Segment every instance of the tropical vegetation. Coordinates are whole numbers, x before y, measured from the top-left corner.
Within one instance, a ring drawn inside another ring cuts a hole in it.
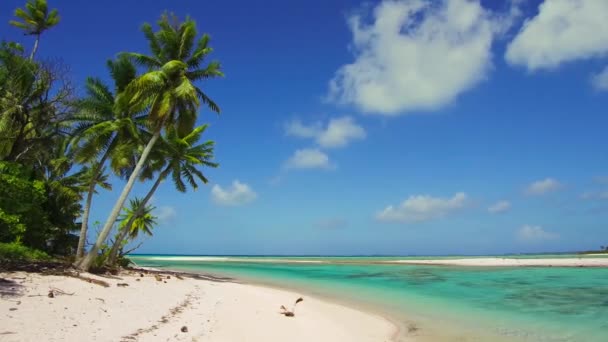
[[[28,0],[24,7],[16,9],[11,24],[35,39],[31,50],[15,42],[3,41],[0,46],[0,233],[1,259],[31,260],[62,256],[84,271],[123,264],[125,254],[140,245],[132,243],[144,235],[151,235],[157,221],[150,200],[163,181],[170,178],[176,190],[182,192],[208,182],[203,170],[219,166],[214,160],[214,142],[202,139],[208,125],[197,125],[199,111],[206,109],[219,114],[220,108],[201,87],[201,81],[223,76],[219,62],[207,60],[212,51],[209,34],[198,35],[196,23],[190,17],[182,21],[172,14],[162,13],[156,28],[149,24],[142,25],[143,35],[149,46],[149,52],[119,52],[106,63],[111,84],[104,83],[100,74],[87,78],[81,88],[72,86],[66,66],[40,58],[39,47],[42,34],[61,24],[58,10],[49,8],[46,0]],[[100,191],[116,191],[117,199],[104,224],[95,233],[90,230],[90,218],[96,207],[94,197]],[[135,182],[151,182],[149,190],[144,198],[129,197]],[[46,56],[53,51],[43,43]]]

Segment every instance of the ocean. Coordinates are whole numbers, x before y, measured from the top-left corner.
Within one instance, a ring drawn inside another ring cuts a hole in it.
[[[137,265],[195,272],[231,277],[239,281],[289,289],[380,313],[400,326],[402,336],[414,336],[421,341],[554,341],[593,342],[608,341],[608,268],[526,267],[474,267],[383,264],[382,262],[400,259],[415,259],[415,257],[313,257],[255,256],[247,257],[231,256],[217,257],[150,255],[130,256]],[[556,257],[573,257],[566,255],[528,255],[521,258]]]

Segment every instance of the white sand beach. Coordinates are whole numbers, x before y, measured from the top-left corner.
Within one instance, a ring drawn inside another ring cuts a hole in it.
[[[291,308],[300,294],[293,292],[239,283],[164,276],[160,281],[152,274],[133,274],[110,278],[86,274],[86,276],[107,282],[111,286],[105,287],[75,278],[62,276],[49,276],[32,273],[15,272],[11,273],[0,273],[0,288],[2,296],[0,300],[0,340],[9,342],[44,341],[211,341],[219,342],[248,341],[280,342],[315,341],[356,341],[367,342],[390,341],[397,337],[397,327],[383,317],[306,296],[296,308],[294,317],[285,317],[279,313],[281,304]],[[48,296],[49,291],[53,291],[54,298]]]
[[[507,267],[519,266],[526,267],[532,267],[536,266],[541,267],[608,267],[608,258],[546,258],[530,259],[508,258],[473,258],[451,259],[429,259],[407,260],[388,261],[387,263],[394,263],[418,265],[433,265],[456,266],[477,266],[498,267],[502,266]]]

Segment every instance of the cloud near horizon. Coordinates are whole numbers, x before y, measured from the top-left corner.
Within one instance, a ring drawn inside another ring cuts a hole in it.
[[[157,217],[158,222],[162,224],[165,223],[169,222],[174,219],[177,215],[177,212],[175,208],[171,206],[161,206],[156,209],[156,211],[152,214]]]
[[[316,148],[306,148],[304,149],[297,149],[294,153],[284,164],[284,169],[331,169],[335,168],[335,165],[331,163],[327,154]]]
[[[591,80],[592,84],[596,90],[601,91],[608,91],[608,66],[607,66],[600,72],[593,75],[592,76]]]
[[[384,115],[397,115],[409,112],[434,110],[450,104],[461,94],[485,79],[492,67],[492,44],[496,37],[503,33],[519,12],[512,7],[511,11],[500,17],[483,8],[478,1],[460,0],[440,1],[436,3],[421,0],[407,1],[392,1],[384,0],[372,10],[371,22],[366,22],[366,13],[353,15],[347,19],[353,35],[352,44],[356,61],[340,67],[329,84],[328,99],[333,102],[354,105],[365,113]]]
[[[318,228],[328,230],[335,230],[345,228],[348,224],[348,223],[345,219],[339,218],[331,218],[327,219],[320,220],[314,223],[314,225]]]
[[[389,205],[375,216],[379,221],[408,223],[406,222],[420,222],[443,217],[450,213],[465,208],[467,201],[467,196],[464,192],[460,192],[449,198],[444,198],[434,197],[427,195],[419,195],[411,196],[397,206]]]
[[[314,139],[319,146],[325,148],[338,148],[347,146],[351,142],[355,140],[361,140],[366,137],[366,133],[363,127],[357,124],[352,117],[348,116],[331,119],[325,126],[319,122],[307,125],[303,124],[300,120],[293,120],[286,125],[285,129],[287,135],[303,138],[309,138]]]
[[[539,226],[528,225],[524,225],[517,231],[517,235],[518,239],[524,242],[540,242],[550,240],[554,240],[559,238],[558,234],[544,230],[543,227]]]
[[[537,196],[556,191],[563,186],[556,179],[552,178],[545,178],[545,179],[533,182],[526,188],[525,193],[530,196]]]
[[[511,203],[508,201],[504,200],[496,203],[487,208],[489,213],[495,214],[502,213],[508,211],[511,207]]]
[[[608,21],[605,16],[608,11],[608,0],[586,0],[582,1],[562,0],[545,1],[540,5],[538,14],[525,22],[520,31],[508,46],[505,56],[506,61],[511,64],[525,67],[528,71],[534,71],[542,69],[554,69],[567,62],[607,56],[608,50]],[[599,83],[602,84],[603,76]]]
[[[253,201],[258,197],[256,193],[252,190],[250,186],[244,183],[242,183],[238,180],[234,180],[231,186],[225,189],[217,184],[214,185],[211,191],[212,200],[217,204],[221,205],[232,206],[237,206],[249,203]]]

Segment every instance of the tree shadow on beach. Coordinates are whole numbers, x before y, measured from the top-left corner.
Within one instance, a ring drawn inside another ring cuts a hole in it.
[[[0,298],[7,298],[20,297],[24,294],[25,287],[14,280],[2,278],[0,278]]]

